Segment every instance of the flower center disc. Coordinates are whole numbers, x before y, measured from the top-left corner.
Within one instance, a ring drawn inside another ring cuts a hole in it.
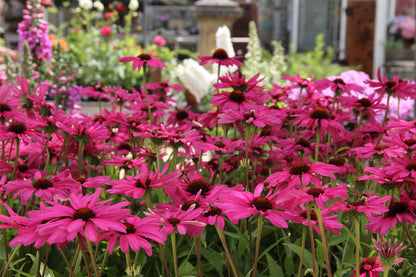
[[[37,180],[33,183],[33,187],[37,189],[41,189],[43,190],[47,189],[51,187],[53,187],[53,185],[48,179],[44,178],[41,178]]]
[[[126,234],[130,234],[135,233],[136,230],[133,224],[132,224],[125,222],[126,223],[122,223],[126,226]]]
[[[0,103],[0,112],[2,113],[7,111],[11,111],[11,108],[8,104],[4,103]]]
[[[239,90],[233,90],[229,96],[229,99],[234,102],[239,103],[243,102],[245,100],[245,96],[243,92]]]
[[[19,122],[15,122],[10,124],[8,130],[16,134],[21,134],[25,132],[26,130],[26,128],[24,124]]]
[[[201,189],[201,195],[206,195],[210,190],[210,188],[208,184],[205,180],[199,179],[195,179],[189,183],[186,189],[186,191],[193,195],[196,195]]]
[[[367,98],[363,98],[359,100],[358,99],[358,103],[363,107],[367,108],[371,106],[371,101]]]
[[[212,216],[219,215],[222,213],[222,209],[216,207],[212,207],[209,211],[204,214],[205,218],[206,217]]]
[[[90,209],[85,207],[86,208],[81,208],[76,211],[73,216],[73,217],[74,220],[79,219],[83,219],[81,220],[87,221],[91,218],[94,218],[96,216],[94,212]]]
[[[151,56],[148,54],[142,53],[144,54],[140,54],[138,57],[140,60],[147,61],[151,59]]]
[[[328,163],[334,165],[339,166],[337,167],[342,166],[346,163],[345,162],[343,159],[339,158],[334,158],[330,159]]]
[[[179,109],[176,114],[176,119],[178,120],[182,120],[188,118],[189,114],[188,116],[188,112],[182,109]]]
[[[222,60],[228,59],[228,55],[226,51],[222,48],[219,48],[215,50],[212,56],[212,58]]]
[[[254,205],[257,210],[261,210],[264,212],[268,210],[272,209],[272,203],[267,198],[263,197],[259,196],[261,197],[257,197],[252,200],[251,204]]]
[[[311,195],[315,198],[319,197],[319,195],[324,193],[324,190],[320,188],[312,188],[308,190],[307,193],[307,194]]]
[[[387,216],[389,217],[393,217],[397,215],[398,214],[404,213],[407,209],[407,205],[401,202],[394,202],[389,205],[389,211],[387,212]]]
[[[176,218],[169,218],[167,221],[174,227],[181,222],[180,221],[180,220]]]
[[[406,169],[410,171],[415,170],[416,170],[416,162],[411,162],[407,164]]]
[[[300,175],[304,173],[306,173],[310,170],[310,166],[308,164],[302,163],[298,163],[300,164],[293,165],[291,168],[289,173],[292,175]]]
[[[311,112],[310,117],[314,119],[328,119],[330,118],[329,114],[326,109],[322,108],[317,108]]]
[[[359,268],[360,274],[365,274],[363,273],[369,272],[373,269],[375,264],[376,264],[376,258],[366,258],[360,263]]]

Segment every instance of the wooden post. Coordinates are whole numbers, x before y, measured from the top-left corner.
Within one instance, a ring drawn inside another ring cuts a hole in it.
[[[373,64],[374,42],[375,19],[376,11],[376,0],[349,0],[346,12],[347,14],[347,25],[346,48],[346,58],[348,65],[359,65],[361,70],[367,73],[370,77],[373,76]]]

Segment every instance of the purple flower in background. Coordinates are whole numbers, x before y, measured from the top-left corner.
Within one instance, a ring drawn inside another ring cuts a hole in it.
[[[42,19],[44,15],[44,8],[40,0],[29,0],[26,4],[26,8],[23,12],[24,14],[23,21],[19,23],[18,27],[19,41],[19,51],[23,53],[23,46],[25,41],[27,42],[30,49],[32,55],[36,55],[36,59],[43,59],[50,60],[52,57],[52,42],[49,38],[49,27],[48,22]]]

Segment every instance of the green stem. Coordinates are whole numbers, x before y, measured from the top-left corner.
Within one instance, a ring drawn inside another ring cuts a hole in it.
[[[359,277],[360,275],[360,237],[360,221],[358,217],[355,221],[355,225],[356,241],[355,257],[356,267],[356,277]]]
[[[70,275],[68,276],[72,277],[70,276],[75,276],[75,274],[72,267],[71,266],[68,259],[65,254],[62,248],[59,248],[59,250],[67,266],[70,271]]]
[[[317,162],[319,157],[319,149],[321,137],[321,124],[319,120],[318,125],[316,131],[316,137],[315,154],[315,162]]]
[[[14,166],[12,174],[13,177],[11,178],[15,179],[16,175],[15,177],[16,173],[17,167],[19,155],[20,142],[18,138],[17,137],[15,138],[16,142],[16,148],[15,159]]]
[[[301,277],[302,270],[303,264],[304,254],[306,241],[306,237],[307,231],[306,227],[302,226],[303,227],[302,234],[302,246],[300,260],[298,271],[298,277]]]
[[[91,241],[87,238],[85,239],[86,241],[87,247],[89,252],[93,269],[96,277],[100,277],[96,262],[95,257],[93,250]]]
[[[352,145],[352,147],[355,147],[356,142],[358,138],[360,128],[362,124],[363,118],[363,111],[360,111],[359,117],[359,121],[357,127],[356,126],[356,131],[354,139]]]
[[[322,241],[326,264],[328,277],[332,277],[331,267],[329,258],[328,254],[327,241],[326,243],[325,229],[323,223],[323,219],[321,210],[317,205],[315,210],[317,215],[319,227],[321,234]]]
[[[390,265],[389,265],[385,267],[384,270],[383,277],[388,277],[389,272],[390,268]]]
[[[306,203],[305,209],[306,207],[306,212],[307,216],[309,233],[310,239],[312,256],[313,268],[313,273],[314,277],[318,276],[317,275],[316,257],[314,239],[313,230],[311,222],[311,216],[310,209],[308,203]]]
[[[178,277],[178,268],[177,257],[176,240],[175,232],[171,233],[172,250],[174,263],[174,265],[175,277]]]
[[[259,252],[261,237],[263,221],[263,217],[259,215],[258,218],[257,234],[256,243],[255,253],[254,266],[252,276],[255,277],[256,275],[258,260]]]
[[[409,239],[411,243],[414,250],[415,252],[416,250],[416,244],[412,237],[410,232],[406,223],[404,223],[403,226],[407,236],[408,236]]]
[[[301,87],[299,94],[298,100],[298,104],[297,107],[300,107],[301,102],[302,98],[303,87]]]
[[[46,273],[46,269],[48,261],[49,253],[49,247],[50,247],[48,243],[46,246],[46,250],[44,264],[42,275],[42,277],[44,277]]]
[[[151,130],[153,130],[153,114],[152,114],[149,100],[147,88],[147,79],[146,72],[147,66],[145,63],[143,66],[143,79],[145,95],[146,100],[147,108],[148,113],[150,122]]]
[[[100,276],[101,276],[103,272],[104,268],[109,252],[107,251],[105,251],[104,254],[104,256],[101,264],[100,273],[99,272]]]
[[[85,145],[85,141],[84,143],[81,139],[79,142],[78,151],[78,177],[82,177],[83,171],[84,160],[83,160]]]
[[[249,184],[249,167],[248,150],[249,146],[250,128],[248,127],[246,128],[245,129],[245,157],[244,162],[246,174],[245,179],[245,187],[247,191]]]
[[[8,270],[8,268],[10,264],[13,259],[13,258],[17,253],[21,246],[22,245],[18,245],[13,251],[10,256],[9,259],[5,265],[4,268],[2,275],[2,277],[6,277],[5,276]]]
[[[195,248],[196,252],[197,262],[197,276],[199,277],[203,277],[203,273],[201,263],[201,237],[202,236],[198,235],[194,237]]]
[[[125,254],[127,269],[127,271],[131,271],[129,270],[133,271],[131,259],[129,252],[125,253]]]
[[[218,225],[216,224],[215,223],[215,227],[221,242],[225,252],[225,254],[229,264],[230,264],[234,277],[238,277],[238,275],[233,262],[232,259],[231,255],[227,246],[225,238],[224,231],[219,229]]]
[[[166,276],[169,277],[170,277],[169,267],[168,266],[165,253],[163,247],[163,245],[159,243],[159,247],[161,255],[162,262],[165,270],[166,272]]]
[[[382,125],[384,126],[387,122],[387,118],[389,109],[388,106],[389,108],[390,99],[392,94],[390,93],[388,93],[387,101],[386,106],[387,104],[387,109],[386,109],[384,118],[383,123]]]

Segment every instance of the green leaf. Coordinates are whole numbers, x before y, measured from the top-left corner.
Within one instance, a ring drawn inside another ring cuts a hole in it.
[[[307,249],[305,249],[304,252],[304,258],[303,260],[306,267],[311,268],[313,267],[313,263],[312,256],[311,252]],[[300,257],[301,257],[302,248],[299,246],[295,244],[291,243],[283,243],[284,245],[288,247]],[[293,261],[292,262],[293,264]]]
[[[270,254],[267,253],[266,256],[268,267],[265,269],[269,271],[269,276],[284,276],[284,274],[280,265],[277,264],[276,260],[272,258]],[[262,274],[265,275],[266,277],[266,274]]]
[[[223,265],[224,265],[226,261],[224,256],[220,253],[216,252],[211,249],[209,249],[201,248],[201,255],[208,261],[211,266],[213,266],[218,273],[221,277],[223,276]]]

